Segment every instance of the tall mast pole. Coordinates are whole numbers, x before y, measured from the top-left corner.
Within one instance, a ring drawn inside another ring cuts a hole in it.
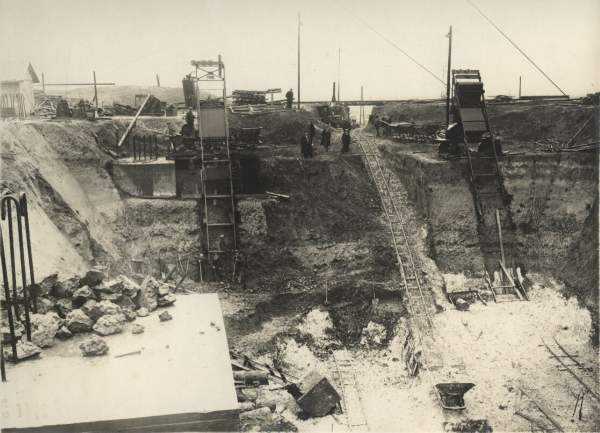
[[[95,71],[93,71],[93,75],[94,91],[95,106],[94,117],[95,119],[98,115],[98,99],[97,86],[96,75]]]
[[[340,98],[341,78],[341,48],[338,48],[338,78],[337,93],[337,97],[338,103],[341,99]]]
[[[300,111],[301,93],[300,86],[301,82],[300,75],[300,58],[301,60],[300,53],[300,31],[301,23],[300,12],[298,12],[298,19],[297,52],[297,89],[298,93],[297,98],[297,107]]]
[[[450,90],[451,86],[450,82],[451,72],[451,62],[452,40],[452,27],[451,25],[449,31],[448,35],[449,40],[448,47],[448,57],[447,72],[446,95],[446,126],[448,129],[450,117]]]

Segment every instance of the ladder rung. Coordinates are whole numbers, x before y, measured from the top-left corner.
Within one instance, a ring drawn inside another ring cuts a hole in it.
[[[225,253],[225,251],[221,250],[208,250],[208,253]]]
[[[231,161],[228,159],[210,159],[206,160],[206,158],[203,162],[204,164],[217,163],[228,163]]]
[[[496,177],[497,175],[497,173],[473,173],[473,176],[483,177],[484,176],[492,176]]]
[[[224,227],[231,226],[234,224],[230,223],[208,223],[207,226],[212,227]]]

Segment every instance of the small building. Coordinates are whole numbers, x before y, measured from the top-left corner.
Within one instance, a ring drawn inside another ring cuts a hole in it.
[[[24,118],[29,116],[33,110],[35,103],[33,85],[31,80],[22,79],[24,80],[10,80],[0,81],[0,118],[10,118],[15,117],[20,118]]]

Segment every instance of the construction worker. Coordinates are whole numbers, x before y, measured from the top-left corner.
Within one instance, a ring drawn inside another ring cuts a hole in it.
[[[292,109],[292,106],[294,98],[294,94],[292,89],[290,88],[286,93],[285,95],[287,103],[287,109]]]
[[[302,157],[306,159],[308,158],[312,158],[313,154],[312,149],[312,145],[310,141],[308,133],[304,133],[301,138],[300,144]]]
[[[309,139],[312,147],[313,140],[316,132],[316,130],[315,126],[313,122],[310,122],[308,128]]]
[[[342,144],[341,153],[348,153],[350,144],[351,143],[350,130],[346,129],[345,128],[341,138]]]
[[[321,146],[325,147],[325,150],[327,153],[331,142],[331,132],[330,127],[326,126],[321,135]]]
[[[189,109],[185,117],[186,123],[182,126],[181,131],[181,135],[187,137],[193,137],[194,135],[194,115],[191,109]]]

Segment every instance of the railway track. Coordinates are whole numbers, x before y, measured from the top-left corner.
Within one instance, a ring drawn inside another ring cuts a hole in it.
[[[357,136],[357,141],[362,151],[366,166],[376,186],[390,230],[392,243],[400,276],[401,289],[404,294],[412,322],[420,333],[433,337],[433,326],[432,317],[434,312],[428,288],[424,286],[422,266],[412,247],[413,243],[410,237],[406,222],[407,218],[403,213],[400,204],[406,201],[407,197],[406,190],[396,176],[386,165],[378,150],[375,139],[359,132]]]

